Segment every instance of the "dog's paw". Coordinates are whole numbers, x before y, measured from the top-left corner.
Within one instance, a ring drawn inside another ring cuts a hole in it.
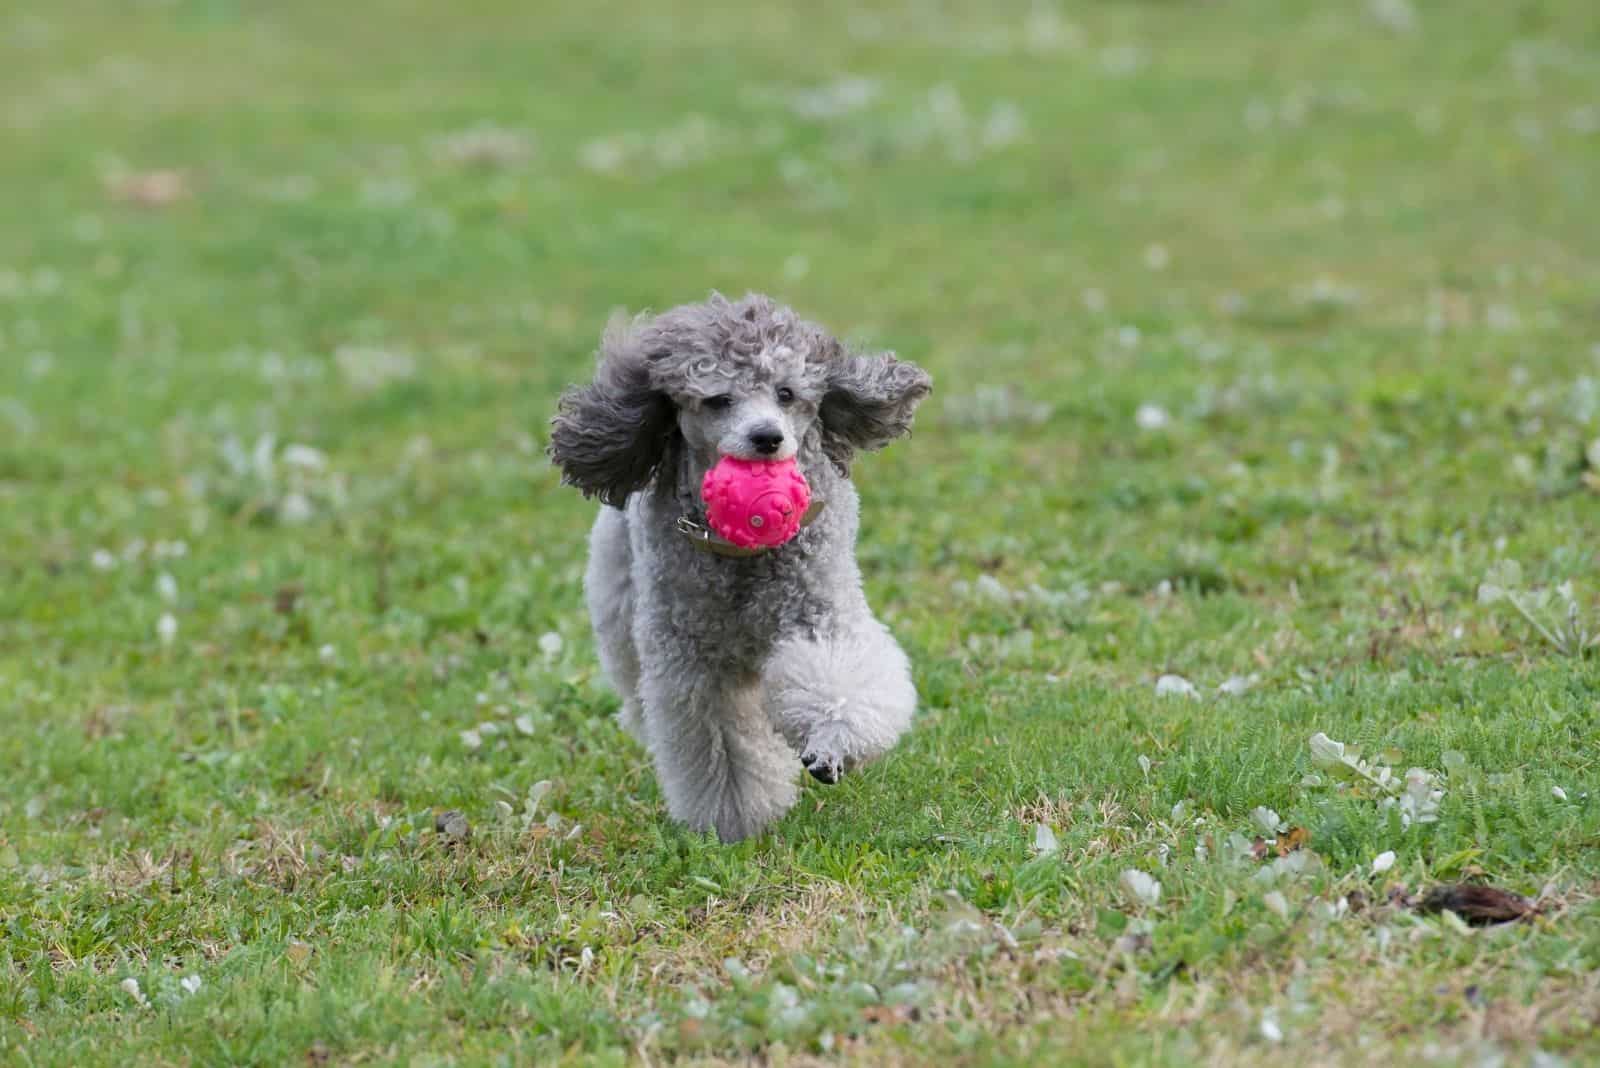
[[[822,783],[831,785],[836,783],[852,768],[852,762],[845,755],[849,750],[848,737],[840,727],[834,724],[822,724],[812,731],[802,750],[801,762],[815,779]]]
[[[837,783],[844,773],[844,760],[836,755],[809,750],[801,756],[801,761],[813,777],[822,783],[830,785]]]

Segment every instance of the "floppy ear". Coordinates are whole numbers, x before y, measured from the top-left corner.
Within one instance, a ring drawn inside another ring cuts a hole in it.
[[[930,393],[932,385],[930,376],[918,366],[888,354],[868,356],[848,356],[830,362],[826,391],[820,406],[823,449],[841,473],[846,473],[856,450],[877,450],[909,432],[917,405]]]
[[[569,388],[560,399],[553,421],[548,454],[561,469],[563,483],[577,487],[587,497],[597,497],[605,504],[621,509],[630,493],[645,487],[671,452],[678,435],[675,406],[665,394],[652,388],[646,354],[627,329],[619,326],[608,331],[602,342],[601,356],[595,379],[589,386]]]

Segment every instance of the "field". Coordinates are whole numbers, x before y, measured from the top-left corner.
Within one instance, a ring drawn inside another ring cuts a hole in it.
[[[68,0],[0,9],[0,1064],[1141,1064],[1594,1064],[1600,1053],[1600,17],[1593,0],[978,2],[371,3]],[[584,538],[594,513],[544,459],[546,424],[561,387],[587,376],[607,316],[706,296],[769,291],[862,347],[893,348],[935,375],[913,437],[856,465],[868,594],[913,657],[923,709],[890,757],[831,788],[808,782],[798,808],[762,838],[727,847],[668,823],[646,754],[617,727],[580,604]],[[1437,892],[1461,884],[1510,891],[1515,922],[1480,925]]]

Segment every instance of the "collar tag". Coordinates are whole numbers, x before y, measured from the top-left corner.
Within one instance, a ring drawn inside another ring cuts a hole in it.
[[[751,548],[736,545],[718,536],[705,526],[685,514],[677,517],[674,525],[676,531],[697,549],[726,557],[745,558],[762,555],[782,546]],[[824,500],[815,497],[801,520],[802,529],[810,525],[823,508]]]

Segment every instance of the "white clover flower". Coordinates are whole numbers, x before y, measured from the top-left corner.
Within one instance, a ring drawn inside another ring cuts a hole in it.
[[[799,118],[816,121],[831,120],[865,108],[880,94],[881,86],[877,80],[859,76],[845,76],[827,85],[812,89],[800,90],[789,95],[790,110]]]
[[[1407,828],[1413,823],[1429,823],[1438,822],[1439,805],[1443,797],[1443,790],[1434,787],[1434,775],[1423,769],[1413,767],[1406,772],[1404,793],[1398,798],[1403,828]]]
[[[278,515],[285,523],[300,524],[308,521],[313,517],[314,508],[308,496],[301,491],[292,491],[284,495],[279,505]]]
[[[1146,431],[1154,431],[1163,429],[1169,426],[1172,420],[1166,409],[1159,405],[1152,403],[1144,403],[1139,406],[1136,412],[1136,423],[1139,428]]]
[[[1027,123],[1022,111],[1016,104],[1009,101],[1001,101],[994,105],[985,121],[981,137],[983,145],[990,149],[1004,148],[1021,141],[1027,136]]]
[[[1162,891],[1162,884],[1153,877],[1137,869],[1127,869],[1122,872],[1119,880],[1122,887],[1134,903],[1152,908],[1160,903]]]
[[[1233,675],[1217,686],[1217,692],[1224,696],[1237,696],[1246,692],[1255,686],[1259,680],[1259,676],[1255,674],[1247,676]]]
[[[1197,688],[1190,682],[1181,676],[1170,674],[1164,674],[1158,678],[1155,687],[1156,695],[1164,697],[1182,697],[1195,698],[1199,696]]]
[[[601,173],[614,173],[620,170],[626,162],[629,154],[628,149],[622,138],[608,137],[591,140],[582,146],[578,156],[580,164],[589,170]]]
[[[1311,756],[1314,763],[1326,766],[1339,764],[1344,761],[1345,753],[1345,745],[1330,739],[1325,733],[1319,732],[1310,739]]]
[[[1269,808],[1258,806],[1251,813],[1252,819],[1265,835],[1271,836],[1277,834],[1284,826],[1278,814]]]
[[[169,612],[162,614],[157,623],[157,636],[163,646],[171,646],[178,635],[179,624],[175,616]]]
[[[181,558],[188,555],[188,544],[180,539],[175,541],[157,541],[152,548],[152,554],[156,559]]]
[[[290,444],[284,448],[280,459],[288,466],[310,471],[320,471],[326,468],[326,456],[315,448],[300,444]]]
[[[362,346],[345,345],[335,349],[334,360],[341,375],[352,388],[365,391],[375,391],[393,382],[406,380],[415,376],[418,370],[416,361],[410,354]]]
[[[1012,599],[1012,591],[992,575],[985,573],[978,576],[973,585],[975,591],[994,601],[1005,603]]]
[[[458,165],[490,168],[511,166],[527,160],[533,153],[534,145],[530,136],[518,130],[502,128],[491,124],[479,124],[438,139],[433,146],[433,154],[440,160]]]

